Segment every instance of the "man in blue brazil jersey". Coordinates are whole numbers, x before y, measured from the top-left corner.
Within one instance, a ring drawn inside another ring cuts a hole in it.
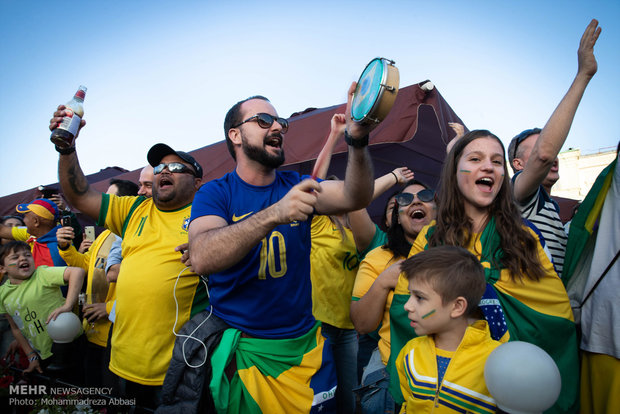
[[[313,214],[337,214],[365,207],[370,201],[373,190],[373,174],[371,161],[366,147],[369,133],[374,126],[357,124],[348,117],[345,139],[349,145],[349,159],[345,181],[318,181],[294,172],[276,170],[284,161],[283,142],[288,126],[287,120],[278,117],[276,110],[265,97],[255,96],[238,103],[229,110],[224,125],[228,148],[236,163],[236,169],[220,178],[205,184],[196,195],[193,205],[189,233],[191,263],[197,273],[208,275],[213,313],[241,334],[229,353],[236,371],[231,380],[228,405],[244,411],[311,412],[333,408],[333,366],[318,325],[312,315],[310,272],[310,225]],[[270,372],[268,365],[291,357],[291,352],[298,354],[299,362],[277,372]],[[260,343],[268,351],[258,355],[247,350]],[[242,390],[236,390],[233,384],[243,382]],[[354,89],[353,84],[349,91],[349,107]],[[267,376],[275,378],[277,385],[270,384]],[[307,369],[303,375],[297,369]],[[293,341],[297,350],[291,351]]]

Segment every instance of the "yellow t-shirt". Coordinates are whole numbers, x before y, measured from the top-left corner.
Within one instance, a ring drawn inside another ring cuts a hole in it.
[[[353,300],[358,300],[364,296],[369,290],[379,275],[388,267],[393,263],[394,255],[392,251],[379,246],[368,253],[360,265],[354,285],[352,297]],[[379,332],[380,339],[378,345],[383,363],[387,365],[390,353],[390,324],[389,311],[394,293],[392,290],[387,297]]]
[[[310,258],[311,268],[313,314],[316,319],[342,329],[354,329],[350,317],[350,300],[354,282],[359,263],[352,233],[349,229],[345,229],[345,239],[343,240],[341,231],[331,221],[328,216],[314,216],[311,228],[312,245]]]
[[[123,259],[116,286],[116,318],[113,329],[110,370],[121,377],[145,385],[162,385],[172,354],[175,338],[172,329],[178,332],[189,319],[191,314],[204,310],[208,303],[204,287],[197,276],[180,261],[181,253],[174,251],[175,247],[188,242],[187,230],[190,216],[191,204],[174,211],[160,211],[149,197],[121,197],[103,194],[99,223],[123,238],[122,247]],[[175,297],[178,305],[176,310]]]
[[[98,303],[106,303],[106,309],[109,311],[115,299],[115,291],[116,283],[108,283],[105,274],[105,264],[112,244],[116,238],[109,230],[104,230],[96,239],[91,246],[88,251],[83,254],[78,252],[72,244],[67,250],[59,250],[60,255],[69,266],[75,266],[83,268],[87,271],[87,281],[86,286],[87,304]],[[100,346],[106,347],[111,322],[106,318],[98,319],[94,324],[94,328],[85,318],[83,321],[83,328],[87,338],[91,342]]]

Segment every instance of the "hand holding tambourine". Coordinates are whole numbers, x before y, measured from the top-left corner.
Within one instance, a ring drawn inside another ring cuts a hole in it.
[[[351,108],[351,116],[354,121],[365,124],[373,123],[378,124],[387,116],[393,105],[397,96],[399,87],[399,71],[394,65],[395,62],[384,58],[374,58],[366,67],[359,79],[355,91]]]
[[[399,73],[393,61],[383,58],[375,58],[365,68],[357,83],[353,84],[349,90],[347,108],[347,132],[353,138],[360,138],[370,133],[387,116],[395,101],[398,92],[399,82]]]
[[[360,143],[359,149],[368,144],[367,136],[387,116],[395,101],[399,86],[399,73],[393,61],[383,58],[375,58],[368,64],[357,82],[353,82],[349,89],[345,115],[346,120],[345,141],[348,137],[354,142],[359,140],[366,143]],[[311,177],[316,178],[318,172],[325,161],[325,157],[318,157]],[[330,145],[326,141],[325,146]],[[326,148],[321,151],[322,155]]]

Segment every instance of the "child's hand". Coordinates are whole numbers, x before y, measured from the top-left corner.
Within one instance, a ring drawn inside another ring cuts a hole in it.
[[[62,313],[71,311],[73,306],[66,304],[51,312],[46,321],[46,325],[47,323],[48,325],[51,320],[56,320],[57,316]]]
[[[39,372],[39,373],[43,373],[42,368],[41,368],[39,359],[38,358],[31,361],[30,360],[29,364],[28,368],[24,370],[24,374],[25,373],[33,372],[35,370]]]
[[[13,359],[13,362],[15,358],[14,356],[18,351],[20,347],[17,341],[17,340],[14,339],[10,344],[5,355],[4,354],[4,359],[8,361]]]

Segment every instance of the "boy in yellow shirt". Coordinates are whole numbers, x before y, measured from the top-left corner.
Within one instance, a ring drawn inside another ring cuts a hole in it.
[[[501,343],[491,338],[488,326],[477,307],[487,286],[483,269],[476,257],[461,247],[449,246],[432,247],[413,256],[403,262],[401,268],[409,283],[410,298],[404,306],[417,337],[409,341],[401,351],[395,361],[404,400],[400,413],[427,412],[447,413],[462,412],[494,413],[497,407],[486,386],[484,378],[484,367],[487,357]]]

